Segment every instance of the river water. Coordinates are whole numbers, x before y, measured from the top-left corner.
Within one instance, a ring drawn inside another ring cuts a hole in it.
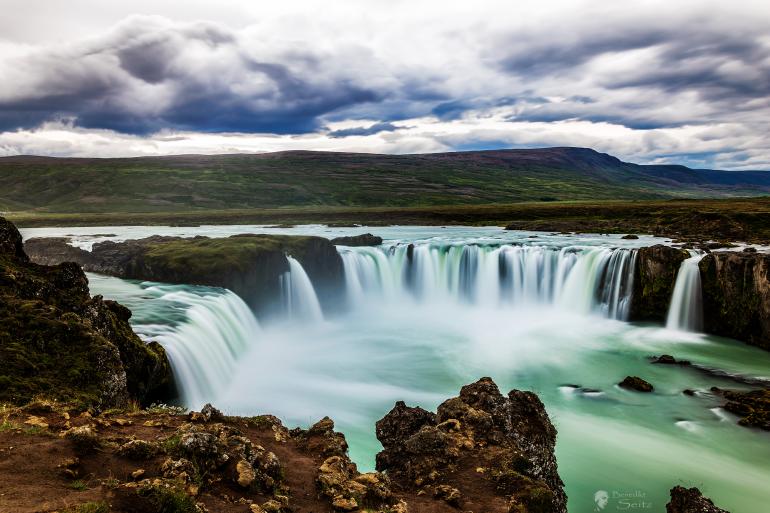
[[[512,388],[533,390],[540,396],[558,430],[557,457],[572,513],[594,512],[594,492],[605,489],[611,497],[606,511],[664,511],[669,489],[675,485],[698,486],[719,505],[736,513],[765,513],[770,502],[770,434],[740,427],[709,390],[711,386],[746,388],[738,383],[692,368],[650,364],[650,356],[666,353],[727,374],[770,380],[770,354],[735,341],[683,330],[696,328],[697,279],[681,280],[672,312],[667,326],[626,322],[636,247],[669,241],[647,237],[626,241],[614,236],[506,232],[498,228],[419,227],[331,228],[316,225],[284,228],[246,226],[45,228],[22,230],[25,237],[70,235],[75,244],[88,249],[94,241],[139,238],[154,234],[226,236],[238,233],[314,234],[329,237],[371,232],[386,239],[382,248],[339,248],[345,266],[347,303],[340,314],[324,317],[310,281],[297,261],[292,261],[280,299],[284,315],[258,319],[238,296],[224,289],[132,281],[89,274],[92,293],[118,300],[135,312],[131,322],[142,338],[160,341],[167,350],[182,390],[182,403],[194,409],[209,401],[230,414],[275,413],[288,425],[308,426],[326,414],[348,438],[351,456],[364,471],[372,468],[378,447],[373,423],[389,411],[396,399],[431,410],[465,384],[490,375],[505,393]],[[627,375],[641,376],[656,386],[653,394],[634,393],[615,385]],[[685,388],[697,391],[693,398],[681,393]]]

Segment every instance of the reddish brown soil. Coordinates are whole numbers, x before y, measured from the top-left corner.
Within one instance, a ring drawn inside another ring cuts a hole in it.
[[[160,468],[167,455],[160,455],[145,461],[135,461],[115,454],[117,446],[133,438],[160,442],[174,433],[178,427],[188,421],[187,416],[143,412],[118,414],[106,414],[94,417],[78,415],[72,411],[69,421],[59,412],[46,413],[12,410],[3,415],[0,433],[0,513],[64,512],[85,503],[105,501],[114,513],[133,513],[137,510],[115,493],[117,484],[134,481],[130,474],[139,469],[145,469],[144,478],[163,477]],[[330,513],[334,511],[327,499],[318,496],[316,485],[318,469],[324,459],[318,448],[292,437],[279,442],[271,424],[250,422],[246,418],[228,417],[224,424],[237,428],[255,444],[275,453],[280,460],[284,475],[284,484],[290,489],[290,509],[296,513]],[[407,501],[410,513],[447,513],[460,511],[494,513],[507,511],[505,499],[495,495],[492,484],[477,471],[480,461],[469,458],[460,462],[456,471],[445,476],[444,482],[459,489],[464,496],[460,508],[455,508],[442,501],[412,490],[394,490],[394,497]],[[245,499],[260,504],[272,497],[244,491],[234,484],[223,480],[203,488],[195,499],[213,513],[249,513],[249,507]],[[91,454],[77,451],[72,442],[60,435],[66,428],[93,425],[104,446]],[[61,463],[76,457],[80,459],[75,476],[67,475]],[[33,415],[50,425],[47,429],[24,424]],[[161,424],[157,426],[144,425],[148,421]],[[118,420],[131,422],[126,425],[117,424]]]

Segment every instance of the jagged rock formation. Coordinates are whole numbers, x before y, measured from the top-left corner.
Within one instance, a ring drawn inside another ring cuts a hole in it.
[[[385,449],[377,455],[376,469],[386,473],[399,490],[418,490],[466,510],[483,511],[527,512],[531,511],[566,512],[566,496],[558,473],[554,452],[556,431],[536,394],[513,390],[505,398],[490,378],[483,378],[476,383],[463,387],[459,396],[441,403],[435,414],[419,408],[410,408],[400,401],[384,418],[377,422],[377,436]],[[479,493],[488,494],[497,499],[484,508],[476,501]]]
[[[666,314],[676,281],[676,276],[681,264],[689,255],[686,251],[668,246],[660,245],[640,248],[637,255],[634,277],[633,296],[630,308],[629,317],[631,321],[665,321]]]
[[[730,513],[725,510],[716,507],[711,500],[703,496],[698,488],[693,488],[687,489],[680,486],[676,486],[670,490],[671,500],[666,506],[666,513]]]
[[[331,240],[331,243],[335,245],[354,246],[377,246],[382,244],[383,240],[381,237],[367,233],[362,235],[338,237]]]
[[[751,252],[715,252],[705,256],[699,264],[703,294],[704,327],[707,332],[742,340],[765,349],[770,349],[770,254]]]
[[[76,264],[66,263],[55,266],[32,264],[23,250],[22,239],[16,227],[0,217],[0,363],[0,400],[18,404],[26,402],[39,395],[70,401],[99,408],[123,406],[131,399],[146,401],[169,394],[174,382],[164,349],[156,343],[144,344],[127,324],[132,312],[116,302],[90,296],[86,276]]]
[[[176,283],[205,285],[228,288],[240,296],[256,311],[269,309],[275,298],[280,296],[280,276],[289,270],[287,253],[299,261],[311,279],[324,306],[333,305],[342,288],[344,273],[341,258],[330,241],[320,237],[257,235],[244,234],[225,238],[211,238],[203,237],[187,238],[155,236],[117,243],[109,241],[94,244],[91,252],[69,248],[67,239],[30,239],[24,246],[34,261],[56,264],[65,259],[79,263],[85,270],[124,278]]]

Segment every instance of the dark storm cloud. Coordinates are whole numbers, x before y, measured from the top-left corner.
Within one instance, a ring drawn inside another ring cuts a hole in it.
[[[57,47],[42,46],[0,64],[6,83],[0,85],[0,131],[36,127],[47,121],[65,120],[76,127],[109,129],[128,134],[151,134],[164,129],[198,132],[234,132],[284,134],[323,133],[334,138],[369,135],[396,129],[397,122],[430,116],[449,122],[496,117],[519,122],[553,122],[575,120],[607,123],[642,130],[729,121],[739,111],[755,117],[758,103],[770,104],[770,46],[762,40],[763,32],[749,26],[740,32],[731,24],[685,24],[665,19],[639,22],[629,15],[619,20],[592,20],[566,24],[565,28],[537,26],[528,32],[481,34],[469,53],[448,65],[426,59],[425,64],[402,66],[397,58],[378,60],[376,48],[336,43],[323,52],[314,48],[313,41],[289,43],[256,30],[237,30],[211,23],[174,23],[163,18],[139,17],[122,22],[103,36]],[[336,122],[359,120],[361,126],[325,132],[324,127]]]
[[[500,45],[508,51],[502,51],[503,57],[496,59],[500,66],[511,73],[537,76],[556,73],[583,65],[594,57],[608,52],[615,53],[653,46],[665,41],[668,35],[665,31],[658,29],[640,29],[625,27],[605,27],[596,27],[587,34],[580,32],[572,34],[548,34],[540,33],[529,35],[514,34],[506,38],[506,45]]]
[[[718,37],[700,33],[689,37],[672,41],[662,47],[659,58],[659,66],[653,69],[646,69],[630,76],[620,76],[606,83],[609,88],[643,87],[652,87],[667,92],[696,91],[702,99],[712,101],[735,100],[739,101],[770,96],[770,48],[750,36],[737,36],[723,33]],[[744,69],[743,73],[736,71],[737,67]]]
[[[745,108],[756,109],[755,101],[766,101],[770,96],[770,46],[763,41],[765,33],[748,27],[739,32],[729,25],[700,26],[697,22],[686,26],[673,24],[669,27],[633,27],[633,20],[625,20],[625,25],[608,24],[609,28],[593,26],[543,39],[542,34],[529,35],[513,34],[504,38],[507,54],[495,60],[500,69],[510,75],[529,82],[562,81],[566,89],[574,83],[574,94],[559,104],[549,104],[544,108],[524,109],[515,115],[518,120],[551,121],[570,119],[613,122],[632,128],[647,129],[700,123],[729,118],[730,114]],[[677,94],[691,94],[703,109],[698,113],[689,114],[686,108],[656,120],[656,108],[666,109],[674,106]],[[610,103],[604,96],[628,91],[639,101],[625,104]],[[579,90],[584,87],[590,88],[590,99]],[[701,117],[704,110],[711,111],[708,119]],[[608,57],[597,65],[596,58]]]
[[[326,72],[312,53],[295,50],[289,54],[267,56],[263,59],[249,54],[249,48],[222,28],[203,25],[184,27],[144,25],[140,19],[123,26],[105,38],[67,50],[36,54],[18,63],[20,71],[32,86],[0,101],[0,131],[34,127],[45,121],[67,119],[84,128],[106,128],[126,133],[143,134],[166,128],[209,132],[226,131],[285,133],[302,133],[317,130],[320,125],[317,117],[339,109],[378,100],[382,93],[355,83],[348,77]]]
[[[361,136],[372,135],[383,132],[391,132],[400,128],[388,122],[380,122],[367,127],[357,127],[332,131],[327,134],[331,137],[338,138],[353,136]]]

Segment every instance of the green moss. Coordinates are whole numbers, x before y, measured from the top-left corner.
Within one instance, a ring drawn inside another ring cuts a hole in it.
[[[109,513],[110,511],[109,505],[105,502],[89,502],[70,508],[63,510],[63,513]]]
[[[549,513],[553,511],[553,503],[555,498],[553,492],[545,486],[534,486],[529,488],[519,495],[519,500],[525,504],[529,513]]]
[[[176,455],[179,453],[179,447],[181,440],[181,434],[175,433],[160,442],[161,447],[167,454]]]
[[[148,267],[160,265],[170,273],[205,276],[235,269],[241,272],[246,272],[266,253],[277,252],[293,254],[301,253],[312,237],[279,236],[265,235],[252,235],[225,238],[205,239],[185,239],[161,243],[151,246],[144,256]]]
[[[136,494],[145,499],[153,505],[157,513],[198,513],[198,509],[193,498],[182,491],[172,488],[168,488],[161,486],[154,486],[150,485],[138,489]]]

